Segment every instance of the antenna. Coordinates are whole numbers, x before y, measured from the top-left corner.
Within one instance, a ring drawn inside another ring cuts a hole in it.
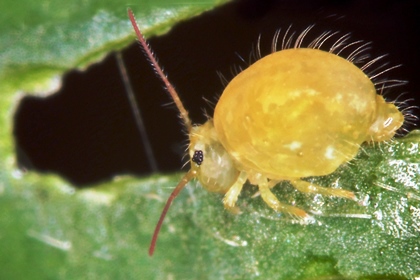
[[[147,57],[159,78],[162,80],[166,87],[166,89],[172,98],[176,105],[180,113],[180,116],[184,123],[184,124],[190,134],[192,128],[192,124],[187,111],[184,107],[173,85],[169,81],[162,69],[159,65],[155,56],[149,45],[148,45],[141,32],[137,24],[133,13],[131,9],[128,9],[128,15],[135,31],[139,42],[146,57]],[[175,188],[168,199],[162,212],[153,234],[151,242],[149,249],[149,255],[152,256],[154,252],[159,233],[164,219],[172,202],[179,193],[186,185],[190,180],[196,177],[197,171],[192,169],[190,169],[184,176]]]
[[[133,13],[131,9],[128,9],[128,14],[131,22],[143,51],[150,62],[155,71],[158,76],[163,82],[165,85],[166,89],[175,103],[179,111],[181,119],[182,119],[187,130],[189,132],[191,131],[192,125],[191,121],[188,115],[188,111],[184,107],[179,97],[179,96],[174,87],[169,81],[162,69],[159,65],[155,56],[153,52],[146,41],[137,24]]]
[[[184,175],[184,176],[171,194],[167,201],[156,226],[155,229],[151,242],[149,249],[149,256],[153,255],[160,230],[162,224],[168,210],[171,204],[174,199],[185,186],[188,182],[196,176],[196,171],[191,169]]]

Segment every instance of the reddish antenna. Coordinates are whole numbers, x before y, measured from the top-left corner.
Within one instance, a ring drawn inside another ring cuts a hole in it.
[[[196,176],[196,171],[191,169],[184,175],[184,176],[173,191],[168,199],[162,212],[158,222],[155,228],[149,249],[149,256],[153,255],[160,230],[162,224],[168,210],[171,204],[174,199],[185,186],[188,182]]]
[[[162,69],[159,65],[156,58],[151,49],[146,41],[137,24],[133,13],[131,9],[128,9],[128,15],[135,31],[139,42],[146,57],[147,57],[159,78],[162,80],[165,85],[167,90],[177,107],[180,113],[180,116],[183,122],[189,133],[191,132],[192,124],[187,111],[184,107],[173,85],[169,81]],[[184,175],[184,176],[173,191],[167,201],[156,226],[151,242],[149,249],[149,255],[152,256],[154,252],[159,233],[164,219],[172,202],[179,193],[185,186],[188,182],[196,176],[196,171],[191,169]]]
[[[133,13],[131,9],[128,9],[128,15],[135,31],[139,42],[141,46],[144,53],[150,62],[152,66],[155,70],[158,77],[162,80],[165,85],[166,89],[170,95],[179,110],[181,119],[182,119],[185,126],[190,133],[192,124],[187,111],[184,107],[179,97],[179,96],[174,87],[169,81],[162,69],[159,65],[155,56],[153,52],[146,41],[138,26]]]

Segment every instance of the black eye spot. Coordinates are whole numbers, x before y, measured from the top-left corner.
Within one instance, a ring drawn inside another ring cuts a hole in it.
[[[193,158],[192,156],[192,161],[198,165],[201,165],[203,161],[204,158],[203,153],[201,150],[196,150],[194,153]]]

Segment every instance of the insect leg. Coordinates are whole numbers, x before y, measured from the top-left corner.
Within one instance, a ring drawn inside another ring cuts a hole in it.
[[[322,187],[312,183],[306,181],[300,180],[291,180],[290,182],[295,188],[301,192],[308,193],[313,193],[332,196],[346,198],[354,200],[356,199],[354,193],[346,190],[333,188]]]
[[[268,186],[270,189],[277,185],[277,184],[281,182],[280,180],[271,180],[268,182]]]
[[[229,189],[226,193],[223,200],[224,206],[227,209],[232,209],[234,208],[239,195],[241,191],[243,186],[247,179],[247,173],[242,171],[235,182]]]
[[[288,213],[292,215],[304,218],[310,217],[309,216],[306,212],[301,209],[286,204],[282,204],[271,191],[270,188],[270,184],[267,182],[263,183],[261,183],[258,185],[261,196],[266,203],[273,209],[278,212]]]

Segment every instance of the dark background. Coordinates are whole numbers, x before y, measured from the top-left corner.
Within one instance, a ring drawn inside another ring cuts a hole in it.
[[[353,40],[373,41],[372,57],[389,54],[385,60],[391,65],[404,64],[400,68],[390,73],[388,77],[410,81],[407,85],[395,88],[385,94],[391,101],[403,92],[407,93],[403,99],[415,98],[409,105],[418,105],[420,98],[417,94],[420,82],[418,77],[420,32],[418,16],[420,11],[419,1],[373,1],[359,0],[349,1],[248,0],[234,2],[177,25],[166,35],[149,41],[171,81],[176,87],[194,123],[202,123],[206,120],[203,109],[212,115],[212,108],[202,97],[214,102],[224,89],[216,72],[220,71],[228,78],[232,77],[231,70],[241,62],[235,53],[247,58],[261,33],[262,53],[268,53],[275,30],[293,25],[292,29],[299,32],[309,25],[316,24],[310,36],[316,37],[326,30],[340,31],[344,34],[351,31]],[[137,130],[116,62],[115,54],[111,54],[101,62],[93,65],[85,71],[72,71],[65,75],[62,90],[47,98],[28,96],[23,99],[15,116],[14,132],[18,162],[21,168],[57,173],[78,186],[83,187],[109,179],[118,174],[128,174],[145,175],[153,172],[145,154],[144,146]],[[123,51],[123,56],[142,114],[158,166],[158,172],[178,171],[181,167],[186,140],[174,106],[164,107],[170,100],[154,73],[135,42]]]

